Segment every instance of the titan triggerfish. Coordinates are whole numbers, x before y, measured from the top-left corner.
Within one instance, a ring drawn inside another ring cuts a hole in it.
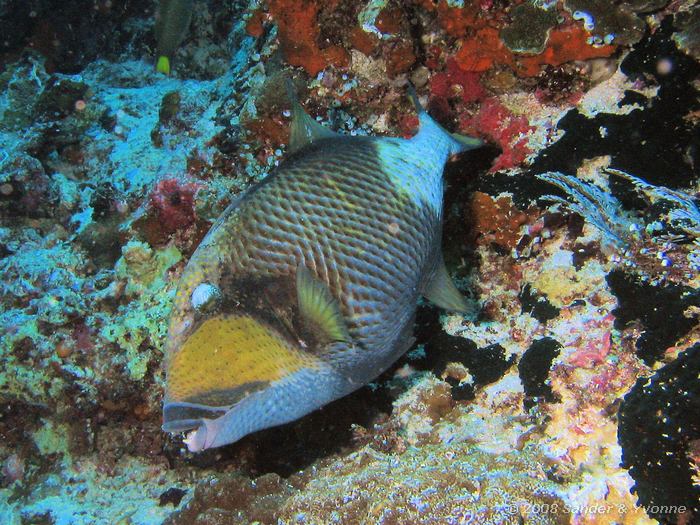
[[[293,115],[288,152],[282,162],[264,180],[237,197],[214,224],[185,267],[176,295],[166,343],[166,386],[163,430],[170,432],[191,431],[185,441],[191,452],[230,444],[255,431],[293,421],[375,379],[410,347],[418,298],[422,295],[444,309],[461,312],[470,308],[449,277],[441,252],[443,205],[443,168],[449,157],[480,145],[479,140],[448,133],[428,115],[412,92],[419,118],[419,132],[410,139],[336,134],[312,119],[293,97]]]

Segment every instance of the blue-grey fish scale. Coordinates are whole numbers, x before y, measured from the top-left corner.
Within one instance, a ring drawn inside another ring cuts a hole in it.
[[[320,140],[293,155],[268,179],[246,198],[231,219],[239,223],[231,257],[234,273],[271,276],[294,275],[297,265],[302,261],[318,279],[327,284],[333,296],[337,298],[352,341],[368,352],[367,374],[376,374],[406,348],[394,348],[414,314],[422,279],[438,251],[441,217],[428,205],[421,206],[397,188],[382,163],[378,146],[384,139],[355,137]],[[357,377],[360,382],[369,378]]]

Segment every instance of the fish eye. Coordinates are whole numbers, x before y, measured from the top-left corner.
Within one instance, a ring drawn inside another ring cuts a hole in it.
[[[218,287],[208,282],[203,282],[198,285],[191,294],[191,304],[193,308],[199,312],[207,312],[212,310],[219,304],[221,297],[221,293]]]

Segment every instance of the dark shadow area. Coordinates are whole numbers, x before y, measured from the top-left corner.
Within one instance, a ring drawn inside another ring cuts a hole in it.
[[[471,194],[480,186],[483,175],[490,167],[495,159],[500,153],[500,149],[492,145],[487,145],[461,155],[446,165],[444,176],[446,188],[444,198],[443,245],[443,253],[449,270],[457,273],[460,278],[468,275],[468,269],[474,264],[473,251],[473,244],[474,236],[470,219],[471,213],[470,208]]]
[[[97,58],[115,58],[127,48],[133,38],[126,23],[129,19],[153,17],[154,2],[139,0],[129,0],[118,2],[80,0],[67,2],[60,0],[41,0],[29,2],[24,0],[11,0],[0,5],[0,32],[3,36],[0,51],[0,58],[4,62],[14,61],[25,47],[29,47],[40,53],[46,60],[46,72],[77,73]]]
[[[448,363],[461,363],[469,372],[473,379],[472,383],[466,382],[462,384],[454,378],[447,376],[445,380],[452,386],[452,397],[456,400],[468,400],[473,399],[477,388],[494,382],[500,379],[514,363],[514,356],[507,358],[505,351],[500,345],[496,344],[481,348],[473,341],[465,337],[451,335],[443,331],[440,321],[441,310],[430,305],[425,305],[418,309],[415,333],[417,344],[423,345],[424,353],[410,361],[411,366],[420,370],[430,370],[438,377],[442,376]]]
[[[525,393],[524,406],[526,411],[533,407],[536,403],[542,400],[550,402],[556,400],[551,387],[547,382],[551,365],[554,359],[559,355],[560,343],[549,337],[544,337],[534,341],[523,355],[518,364],[518,371]]]
[[[693,465],[697,460],[700,449],[700,379],[697,374],[700,369],[700,343],[681,353],[676,360],[660,369],[650,378],[641,378],[625,397],[619,412],[618,440],[623,450],[622,463],[636,482],[632,490],[639,498],[639,504],[646,507],[650,516],[665,524],[700,524],[700,487],[693,483]],[[685,507],[687,512],[682,514],[662,510],[670,506]]]
[[[651,366],[662,357],[666,349],[686,334],[697,324],[697,319],[683,315],[690,307],[700,307],[700,291],[689,287],[676,284],[655,285],[641,281],[635,275],[614,269],[606,278],[611,291],[617,297],[618,307],[612,312],[615,316],[615,328],[622,331],[629,323],[636,322],[641,324],[642,333],[636,343],[637,354],[647,365]]]

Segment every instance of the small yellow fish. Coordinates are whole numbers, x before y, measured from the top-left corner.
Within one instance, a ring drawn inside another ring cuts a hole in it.
[[[413,95],[419,115],[420,131],[411,139],[338,135],[315,122],[295,101],[289,151],[285,159],[268,177],[236,199],[216,222],[188,263],[178,288],[166,345],[166,388],[163,429],[171,433],[194,429],[185,441],[192,452],[232,443],[257,430],[289,422],[357,389],[377,377],[410,347],[417,304],[420,294],[448,310],[467,311],[467,304],[448,276],[440,249],[442,227],[443,167],[450,156],[481,145],[478,140],[449,134],[422,109]]]
[[[157,71],[169,75],[171,70],[170,61],[173,55],[185,37],[192,17],[193,0],[160,0],[156,17],[155,33],[158,47],[157,51],[158,57],[156,67]]]

